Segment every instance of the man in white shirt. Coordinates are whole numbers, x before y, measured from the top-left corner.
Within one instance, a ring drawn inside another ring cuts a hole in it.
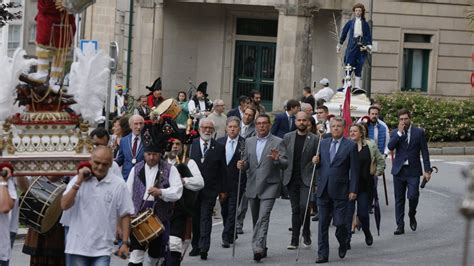
[[[333,96],[335,94],[334,93],[333,89],[329,87],[329,80],[326,78],[324,78],[319,81],[322,87],[323,88],[313,95],[317,103],[317,106],[324,104],[320,101],[323,100],[325,101],[323,102],[329,102]]]
[[[8,266],[11,252],[10,233],[9,227],[10,223],[9,215],[14,205],[17,195],[13,181],[11,177],[13,170],[13,166],[9,163],[0,163],[1,174],[0,177],[0,265],[4,266]]]
[[[129,265],[143,265],[145,257],[145,250],[148,250],[148,255],[151,265],[161,265],[162,261],[169,260],[169,245],[170,223],[173,203],[181,198],[183,187],[179,173],[176,168],[161,158],[165,151],[168,140],[166,135],[152,135],[146,136],[147,130],[143,138],[152,140],[144,145],[145,152],[144,157],[144,161],[137,163],[131,170],[127,182],[127,187],[132,196],[136,216],[148,208],[153,208],[155,214],[163,224],[164,230],[159,236],[151,240],[147,247],[141,245],[133,234],[131,237],[131,255],[129,261]]]
[[[171,266],[180,265],[183,251],[183,243],[185,235],[187,221],[190,221],[193,209],[197,195],[197,191],[201,190],[204,186],[204,180],[198,166],[194,160],[190,158],[183,158],[183,141],[177,138],[173,140],[171,151],[166,153],[167,161],[170,165],[175,165],[180,173],[181,180],[183,184],[183,194],[179,201],[174,205],[173,212],[171,219],[170,240],[171,262]],[[178,162],[177,158],[180,158]]]
[[[66,238],[66,246],[65,253],[69,254],[69,258],[72,265],[110,265],[110,255],[113,251],[116,226],[119,222],[122,229],[122,244],[117,253],[119,257],[127,256],[129,248],[129,238],[130,215],[134,213],[133,203],[125,182],[123,179],[109,171],[113,161],[113,154],[110,148],[98,145],[91,154],[90,166],[79,169],[78,173],[69,183],[63,195],[61,202],[61,209],[70,211],[69,231]]]

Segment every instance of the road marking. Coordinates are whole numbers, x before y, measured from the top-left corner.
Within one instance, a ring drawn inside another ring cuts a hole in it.
[[[219,224],[223,224],[223,221],[221,221],[219,222],[213,223],[212,226],[219,225]]]
[[[446,162],[444,163],[451,164],[464,166],[468,166],[471,165],[471,162],[463,161],[452,161],[450,162]]]
[[[422,190],[426,191],[439,195],[446,198],[450,198],[450,196],[440,192],[435,191],[430,189],[425,188]]]
[[[445,160],[441,159],[430,159],[431,162],[442,162]],[[422,161],[421,159],[420,161]]]

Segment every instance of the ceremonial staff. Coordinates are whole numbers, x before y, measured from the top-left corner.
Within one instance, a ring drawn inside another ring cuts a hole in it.
[[[313,167],[309,189],[307,199],[304,215],[304,216],[302,223],[303,227],[305,223],[305,222],[307,218],[308,208],[310,199],[311,191],[312,193],[312,188],[314,181],[314,177],[317,164],[314,164]],[[323,123],[322,122],[320,129],[318,129],[319,136],[318,145],[317,149],[316,156],[320,156],[319,155],[320,146],[323,134],[325,134],[326,130],[325,124]],[[298,248],[295,261],[298,261],[299,257],[302,235],[303,230],[302,229],[299,237]]]
[[[240,198],[241,176],[242,178],[242,169],[239,169],[238,183],[237,192],[237,202],[236,204],[237,208],[235,208],[234,224],[233,237],[233,241],[232,258],[236,257],[235,256],[235,250],[236,236],[237,216],[237,212],[239,204]],[[239,146],[240,159],[242,160],[245,154],[245,141],[240,141]]]

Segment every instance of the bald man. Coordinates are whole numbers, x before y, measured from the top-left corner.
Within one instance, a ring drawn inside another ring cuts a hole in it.
[[[125,180],[128,178],[130,171],[135,164],[144,160],[144,156],[143,143],[141,137],[141,132],[144,126],[144,120],[142,116],[138,115],[132,115],[129,120],[129,125],[132,131],[131,133],[124,137],[120,141],[120,145],[116,161],[119,166],[122,166],[122,175]]]
[[[89,164],[79,169],[78,173],[69,183],[63,195],[61,202],[61,208],[69,211],[70,218],[69,229],[67,236],[65,253],[69,256],[71,265],[109,265],[114,244],[116,224],[120,223],[122,230],[122,245],[118,251],[118,255],[126,257],[129,251],[129,235],[130,215],[134,213],[134,209],[131,197],[124,180],[116,176],[113,171],[109,171],[113,161],[113,154],[110,148],[103,146],[97,146],[92,154]]]

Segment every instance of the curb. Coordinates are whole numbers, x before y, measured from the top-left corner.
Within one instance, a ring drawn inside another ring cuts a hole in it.
[[[440,148],[428,148],[430,155],[474,155],[474,147],[442,147]]]

